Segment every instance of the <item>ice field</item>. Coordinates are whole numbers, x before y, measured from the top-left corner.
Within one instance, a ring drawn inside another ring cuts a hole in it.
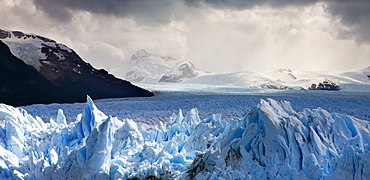
[[[155,92],[158,96],[147,98],[132,98],[93,100],[87,98],[87,103],[38,105],[15,108],[4,104],[0,105],[0,179],[128,179],[132,178],[173,179],[332,179],[369,179],[370,159],[370,97],[368,93],[303,91],[281,91],[214,86],[201,87],[181,85],[182,87],[172,85],[140,84]]]
[[[94,101],[101,111],[112,116],[120,119],[129,118],[138,122],[157,123],[160,121],[167,121],[172,113],[176,112],[180,109],[186,112],[193,108],[197,108],[200,112],[199,116],[203,119],[215,114],[222,114],[223,119],[230,119],[236,117],[241,118],[246,115],[249,111],[259,103],[260,99],[271,98],[278,100],[285,100],[290,101],[295,110],[300,111],[306,108],[314,108],[321,107],[333,113],[338,113],[350,115],[365,120],[370,120],[370,93],[363,92],[325,91],[289,91],[265,89],[256,89],[225,86],[184,84],[172,83],[137,83],[137,85],[155,92],[157,96],[146,98],[134,98],[106,99]],[[48,122],[50,118],[56,119],[58,109],[63,109],[68,121],[74,121],[79,113],[81,113],[86,104],[82,103],[76,103],[74,104],[54,104],[44,105],[40,104],[22,107],[32,115],[41,117],[44,121]]]

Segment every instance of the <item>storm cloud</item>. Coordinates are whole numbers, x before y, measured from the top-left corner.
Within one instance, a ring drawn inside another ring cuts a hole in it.
[[[364,43],[370,43],[370,35],[369,31],[370,25],[370,1],[366,0],[349,1],[337,0],[328,0],[324,1],[314,0],[180,0],[176,1],[170,0],[107,0],[103,1],[99,0],[65,0],[61,1],[53,0],[33,0],[36,7],[55,19],[59,21],[67,22],[71,20],[73,16],[73,11],[87,11],[91,13],[101,14],[122,17],[132,18],[138,23],[151,26],[156,25],[161,25],[170,23],[175,20],[180,20],[189,13],[194,13],[194,9],[200,9],[209,6],[220,9],[237,10],[249,9],[258,6],[267,6],[276,8],[304,6],[311,5],[315,3],[322,2],[328,12],[340,19],[341,22],[349,28],[338,33],[337,38],[355,38],[357,42]]]
[[[52,17],[58,20],[63,21],[68,21],[72,19],[72,15],[73,11],[87,11],[91,13],[110,15],[120,17],[134,18],[137,21],[141,23],[148,23],[149,25],[160,24],[165,24],[171,22],[171,20],[180,17],[184,7],[180,7],[182,3],[180,1],[166,0],[156,0],[152,1],[148,0],[81,0],[65,0],[61,1],[51,0],[33,0],[37,8],[43,11],[48,14]]]
[[[51,38],[72,48],[84,59],[98,68],[104,68],[118,76],[123,77],[129,60],[136,51],[142,49],[163,56],[171,56],[193,62],[200,69],[215,72],[224,72],[265,69],[288,68],[306,70],[320,70],[357,69],[369,66],[370,48],[370,1],[366,0],[349,1],[337,0],[197,0],[47,0],[2,0],[0,5],[3,9],[0,13],[0,28],[15,30],[38,34]]]
[[[352,38],[352,37],[356,38],[356,41],[362,43],[370,43],[370,1],[366,0],[348,1],[341,1],[339,0],[337,1],[332,0],[328,2],[328,11],[333,15],[339,17],[342,23],[349,28],[345,31],[341,32],[339,37],[344,38]]]

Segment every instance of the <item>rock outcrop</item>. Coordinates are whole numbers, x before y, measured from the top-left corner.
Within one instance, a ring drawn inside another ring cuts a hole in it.
[[[318,84],[318,85],[314,84],[310,85],[312,86],[307,89],[309,90],[324,90],[337,91],[341,90],[340,86],[333,82],[329,80],[327,80],[323,81],[324,82]]]

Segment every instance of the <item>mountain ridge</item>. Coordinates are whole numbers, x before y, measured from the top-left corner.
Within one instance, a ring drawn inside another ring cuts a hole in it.
[[[195,84],[225,85],[226,86],[236,86],[249,88],[286,89],[292,89],[296,90],[309,89],[314,84],[329,82],[335,87],[337,85],[341,87],[332,88],[333,90],[356,91],[368,92],[370,89],[370,68],[365,68],[363,69],[340,72],[326,72],[304,71],[300,71],[288,69],[281,69],[261,71],[245,71],[229,73],[221,73],[217,74],[215,73],[197,77],[184,81],[184,83]]]
[[[126,74],[125,79],[135,82],[182,82],[189,78],[193,78],[205,73],[197,69],[194,64],[188,61],[182,60],[177,59],[169,56],[160,56],[153,53],[148,52],[142,49],[133,54],[129,63],[129,69]]]
[[[21,60],[11,54],[9,49],[0,39],[0,69],[1,73],[0,80],[0,102],[16,106],[27,105],[36,103],[40,103],[67,102],[83,102],[84,99],[76,97],[75,95],[67,93],[62,89],[56,86],[49,81],[44,77],[38,73],[35,69],[26,64]]]
[[[322,72],[299,70],[295,70],[283,68],[272,70],[249,70],[225,73],[205,72],[200,70],[189,61],[177,60],[176,58],[159,56],[153,53],[150,53],[142,49],[133,54],[128,66],[130,66],[125,78],[134,82],[145,83],[167,82],[176,83],[199,84],[230,86],[234,86],[246,88],[276,89],[281,90],[325,90],[336,91],[340,90],[347,91],[358,91],[365,92],[370,91],[370,67],[362,69],[343,71],[330,71]]]
[[[197,77],[198,76],[201,74],[199,70],[195,67],[195,65],[188,61],[186,61],[179,64],[176,66],[169,72],[165,74],[161,77],[158,82],[169,82],[176,83],[181,82],[188,79]]]
[[[26,34],[19,31],[10,31],[0,30],[0,40],[9,48],[7,49],[3,47],[2,51],[8,51],[26,64],[33,68],[37,72],[63,91],[74,95],[76,101],[81,102],[87,94],[94,99],[130,97],[143,96],[152,96],[152,93],[141,88],[134,86],[130,82],[117,78],[103,69],[96,69],[92,66],[81,59],[75,51],[62,44],[48,38],[32,34]],[[74,102],[65,97],[65,101],[60,100],[56,102]]]

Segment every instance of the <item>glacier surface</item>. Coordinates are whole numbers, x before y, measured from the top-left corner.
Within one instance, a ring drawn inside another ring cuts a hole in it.
[[[192,109],[184,116],[182,110],[172,114],[167,122],[161,122],[151,126],[139,125],[131,119],[120,119],[106,115],[97,108],[91,99],[87,97],[87,102],[83,111],[73,122],[69,123],[62,110],[58,110],[57,118],[47,123],[37,116],[32,116],[22,109],[0,103],[0,179],[131,179],[135,178],[184,179],[339,179],[365,179],[370,177],[370,122],[346,115],[332,114],[321,108],[304,110],[296,113],[288,101],[277,101],[272,99],[260,100],[259,104],[243,118],[222,119],[220,113],[201,120],[197,109]]]

